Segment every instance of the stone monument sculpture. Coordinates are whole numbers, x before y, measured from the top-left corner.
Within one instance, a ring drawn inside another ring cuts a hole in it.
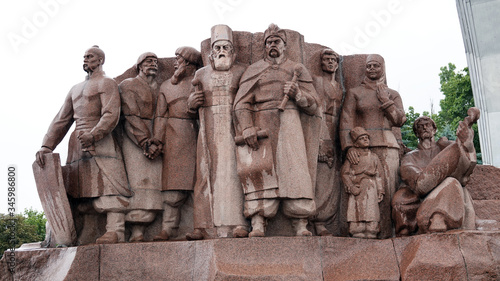
[[[197,71],[192,82],[195,88],[188,101],[189,109],[193,112],[199,114],[200,124],[200,129],[197,146],[197,178],[194,193],[194,232],[187,234],[187,239],[192,240],[202,239],[209,234],[205,230],[217,227],[217,237],[248,237],[248,227],[243,212],[243,194],[236,168],[236,148],[234,138],[235,137],[232,111],[233,103],[241,76],[246,69],[246,65],[236,62],[236,54],[233,45],[233,31],[226,25],[217,25],[211,28],[211,45],[212,49],[209,58],[210,64]]]
[[[154,137],[158,139],[163,150],[162,190],[163,210],[161,232],[152,239],[157,240],[167,240],[171,237],[176,236],[176,231],[179,226],[180,218],[180,213],[179,209],[192,192],[195,184],[196,152],[196,145],[198,133],[197,115],[188,111],[187,101],[192,89],[191,81],[201,62],[200,52],[191,47],[180,47],[175,51],[176,59],[174,65],[175,71],[172,77],[161,84],[154,126]]]
[[[364,127],[370,134],[370,150],[379,157],[381,163],[381,173],[385,196],[380,205],[381,220],[380,225],[381,229],[380,238],[387,238],[392,236],[391,208],[391,200],[399,182],[398,172],[399,162],[399,145],[392,131],[392,127],[400,127],[405,123],[406,118],[400,94],[386,86],[385,65],[384,59],[379,55],[374,54],[367,57],[366,62],[365,78],[359,86],[351,89],[347,92],[342,109],[340,121],[340,139],[343,150],[347,151],[347,159],[353,164],[357,164],[360,156],[353,150],[348,149],[354,145],[348,133],[355,127]]]
[[[457,141],[435,140],[436,126],[429,117],[420,117],[412,127],[419,140],[418,148],[410,153],[400,148],[400,127],[405,121],[401,96],[386,86],[384,59],[378,55],[358,55],[340,56],[331,49],[316,43],[307,43],[299,32],[281,29],[273,24],[264,32],[233,31],[226,25],[212,26],[211,37],[201,42],[200,52],[190,47],[181,47],[175,53],[176,57],[160,58],[150,52],[142,54],[136,63],[113,81],[102,72],[105,55],[96,45],[85,52],[84,63],[87,79],[72,88],[49,129],[33,165],[37,187],[49,224],[49,247],[87,245],[57,249],[33,249],[34,243],[6,253],[0,264],[0,277],[12,275],[12,279],[119,280],[125,275],[130,280],[171,278],[177,280],[242,279],[381,280],[440,279],[444,275],[459,279],[498,279],[498,254],[493,246],[498,245],[500,222],[496,215],[495,178],[500,177],[500,170],[494,167],[477,166],[471,126],[479,118],[479,110],[472,108],[457,130]],[[201,242],[167,242],[102,246],[85,244],[108,243],[238,237],[331,235],[373,239],[391,237],[394,230],[397,236],[454,230],[440,235],[422,235],[408,239],[363,240],[331,237],[316,238],[214,239]],[[61,167],[59,155],[53,151],[70,129],[76,123],[75,131],[71,134],[67,164]],[[478,231],[459,231],[474,229],[476,211]],[[397,228],[391,227],[391,214]],[[403,183],[398,181],[399,167]]]
[[[413,130],[419,141],[418,147],[403,157],[401,164],[401,178],[407,185],[398,191],[393,200],[394,216],[396,224],[396,233],[400,236],[412,234],[416,224],[419,233],[442,232],[452,229],[475,229],[475,213],[471,197],[465,185],[477,162],[473,141],[473,131],[471,127],[479,117],[479,110],[473,107],[468,110],[468,117],[459,123],[456,134],[457,138],[456,142],[449,141],[444,137],[435,142],[436,125],[432,119],[426,116],[422,116],[416,119],[413,126]],[[410,207],[417,204],[417,208]]]
[[[139,242],[144,241],[144,230],[155,218],[157,213],[162,210],[161,193],[161,179],[162,159],[156,157],[160,152],[158,139],[154,139],[153,128],[153,121],[155,113],[159,87],[155,80],[158,70],[158,58],[154,53],[146,52],[137,59],[136,67],[139,74],[135,77],[124,80],[119,85],[121,97],[121,107],[123,118],[123,132],[122,151],[129,184],[134,195],[130,199],[129,211],[124,219],[132,225],[130,242]]]
[[[339,171],[341,163],[341,155],[340,146],[338,140],[338,125],[343,94],[341,86],[335,79],[335,75],[339,65],[339,55],[330,48],[326,48],[321,51],[320,57],[321,61],[322,75],[313,77],[314,85],[320,99],[320,104],[322,116],[320,135],[320,140],[316,181],[315,188],[315,200],[317,211],[311,221],[314,226],[317,235],[323,236],[332,234],[325,226],[326,223],[337,221],[338,211],[340,202],[341,184]]]
[[[119,120],[120,114],[120,96],[117,83],[106,76],[103,70],[103,65],[105,61],[105,54],[98,46],[94,46],[85,51],[83,68],[88,74],[86,80],[74,86],[67,95],[62,107],[50,125],[42,143],[42,148],[36,153],[36,161],[40,167],[44,166],[44,154],[51,153],[62,140],[72,125],[76,122],[76,127],[71,136],[68,147],[68,155],[66,167],[63,171],[68,195],[78,204],[85,204],[89,202],[100,213],[105,213],[107,217],[106,228],[106,233],[97,239],[96,243],[111,243],[124,242],[125,216],[131,194],[128,184],[121,151],[112,132]]]
[[[349,224],[349,232],[353,237],[362,238],[377,238],[377,235],[380,231],[380,215],[379,204],[382,200],[384,196],[384,191],[380,175],[381,166],[377,155],[370,151],[370,135],[363,127],[355,127],[350,133],[354,147],[350,148],[357,153],[359,160],[357,164],[354,164],[349,161],[345,161],[341,171],[343,183],[347,194],[349,194],[347,214],[347,220]]]
[[[308,218],[315,214],[316,208],[314,200],[314,189],[319,142],[320,100],[315,90],[308,70],[301,64],[287,59],[286,52],[287,33],[272,23],[264,33],[265,57],[249,66],[241,78],[234,104],[236,135],[244,139],[245,145],[237,148],[238,171],[245,195],[244,210],[245,216],[251,219],[252,230],[248,236],[253,237],[265,236],[266,219],[275,216],[281,203],[283,214],[291,219],[295,234],[299,236],[308,236],[313,234],[307,229]]]

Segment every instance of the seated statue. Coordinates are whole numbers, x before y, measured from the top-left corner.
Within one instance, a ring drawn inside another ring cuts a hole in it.
[[[400,170],[401,177],[406,185],[397,191],[392,201],[393,217],[396,227],[396,236],[402,236],[409,235],[416,231],[424,233],[442,232],[453,229],[475,229],[475,214],[470,195],[465,186],[476,164],[476,154],[473,143],[473,131],[471,127],[479,117],[479,109],[470,107],[467,118],[459,123],[456,142],[449,141],[444,137],[435,142],[436,125],[432,119],[426,116],[422,116],[416,119],[412,128],[419,141],[418,147],[403,157]]]

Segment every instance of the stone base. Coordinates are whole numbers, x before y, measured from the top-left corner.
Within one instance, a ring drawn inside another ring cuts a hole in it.
[[[91,245],[67,248],[47,249],[19,249],[16,253],[17,266],[14,280],[215,280],[500,280],[500,232],[460,231],[452,231],[442,234],[435,234],[380,240],[375,240],[335,237],[275,237],[232,239],[216,239],[200,241],[185,241],[130,243],[107,245]],[[13,280],[6,263],[5,258],[0,261],[0,280]]]

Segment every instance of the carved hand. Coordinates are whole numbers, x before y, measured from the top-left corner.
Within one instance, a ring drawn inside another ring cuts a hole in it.
[[[468,127],[466,123],[464,121],[460,121],[458,126],[457,128],[456,135],[457,137],[462,143],[466,148],[468,152],[472,151],[474,147],[473,144],[473,140],[474,134],[472,129]]]
[[[258,150],[259,146],[257,135],[258,128],[256,127],[250,127],[243,130],[242,135],[246,142],[248,146],[254,150]]]
[[[349,187],[349,193],[350,193],[355,196],[359,195],[361,193],[361,189],[359,185],[353,185]]]
[[[377,90],[377,97],[382,104],[383,104],[389,101],[390,99],[389,93],[388,91],[388,87],[384,84],[379,84]]]
[[[52,150],[46,147],[42,147],[36,154],[36,162],[39,166],[43,168],[45,163],[44,164],[43,155],[48,153],[52,153]]]
[[[148,139],[147,143],[147,147],[144,151],[144,155],[147,157],[152,160],[159,156],[162,152],[163,148],[163,144],[159,141],[156,139]]]
[[[384,196],[384,193],[378,193],[378,203],[379,203],[383,200]]]
[[[194,110],[198,109],[204,103],[205,99],[204,95],[202,91],[198,91],[191,93],[190,96],[189,95],[187,103],[188,103],[188,108]]]
[[[299,88],[298,83],[290,81],[286,81],[284,85],[284,89],[283,90],[285,94],[289,94],[288,95],[291,99],[295,99],[296,96],[299,91]]]
[[[348,151],[346,156],[348,161],[353,165],[357,165],[359,162],[359,154],[355,149],[351,148]]]
[[[87,148],[93,145],[94,143],[94,136],[89,132],[81,132],[78,136],[80,143],[83,148]]]

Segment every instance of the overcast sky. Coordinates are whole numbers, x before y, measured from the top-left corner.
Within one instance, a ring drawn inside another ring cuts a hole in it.
[[[417,112],[430,111],[432,102],[436,113],[439,109],[440,92],[439,77],[440,68],[452,61],[460,70],[467,65],[456,7],[455,0],[334,0],[322,1],[220,0],[136,1],[25,0],[21,1],[4,1],[0,2],[2,81],[0,120],[2,131],[0,143],[0,206],[0,213],[7,212],[7,169],[11,163],[17,166],[18,178],[18,212],[30,207],[42,210],[35,185],[31,166],[49,125],[61,106],[70,88],[84,79],[85,73],[82,69],[83,54],[88,47],[97,44],[106,52],[105,72],[114,78],[133,65],[140,54],[147,51],[155,52],[159,57],[172,57],[178,46],[191,46],[199,49],[201,41],[210,37],[210,28],[216,24],[227,24],[235,31],[263,32],[271,23],[300,32],[307,42],[329,46],[342,55],[377,53],[385,57],[389,86],[401,94],[405,109],[412,105]],[[67,154],[67,138],[56,148],[64,162]]]

